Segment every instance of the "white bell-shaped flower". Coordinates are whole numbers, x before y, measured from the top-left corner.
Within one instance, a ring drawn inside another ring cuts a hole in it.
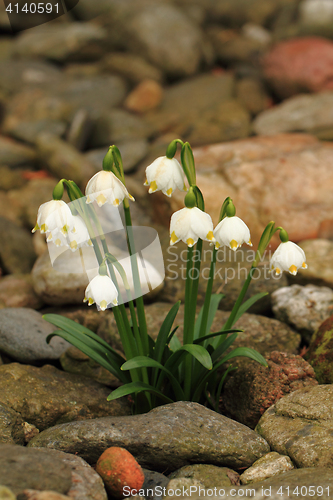
[[[297,275],[297,270],[301,268],[305,269],[308,267],[306,263],[306,257],[303,249],[291,241],[281,242],[279,246],[274,253],[271,259],[270,264],[270,270],[275,272],[278,275],[282,273],[282,271],[287,271],[293,275]]]
[[[172,215],[170,223],[170,245],[174,245],[181,240],[191,248],[197,242],[199,238],[210,242],[214,241],[213,228],[213,223],[210,215],[196,207],[190,208],[185,207]]]
[[[41,205],[38,210],[37,217],[37,222],[35,226],[32,231],[33,232],[39,229],[41,233],[46,233],[55,230],[61,231],[64,236],[67,232],[72,230],[74,226],[73,220],[73,216],[69,207],[64,201],[60,200],[52,200]]]
[[[89,306],[96,303],[97,309],[103,311],[109,307],[118,305],[118,293],[116,288],[114,284],[110,278],[106,275],[98,275],[92,279],[88,285],[85,291],[85,297],[83,301],[88,303]]]
[[[56,230],[50,232],[47,238],[47,242],[53,242],[57,247],[62,246],[67,246],[73,251],[84,246],[93,246],[86,226],[84,222],[80,216],[73,216],[74,228],[65,235],[60,231],[56,229]]]
[[[216,249],[223,245],[223,246],[227,246],[231,249],[235,251],[244,243],[252,246],[249,228],[239,217],[235,216],[226,216],[216,227],[214,231],[214,237],[216,241],[215,246]]]
[[[96,200],[97,203],[100,207],[106,203],[118,206],[126,197],[134,202],[134,198],[130,195],[122,182],[110,171],[102,170],[94,175],[87,184],[85,193],[86,195],[86,203],[91,203]]]
[[[165,156],[162,156],[153,161],[146,169],[146,180],[144,185],[149,186],[149,193],[153,193],[157,191],[161,191],[170,198],[175,189],[178,188],[179,190],[186,191],[186,187],[184,181],[184,172],[179,162],[174,158],[170,159]]]

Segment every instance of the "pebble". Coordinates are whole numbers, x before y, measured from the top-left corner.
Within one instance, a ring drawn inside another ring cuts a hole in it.
[[[333,425],[332,401],[333,395],[333,385],[318,385],[311,387],[304,387],[282,398],[273,406],[267,410],[260,420],[256,428],[257,432],[269,442],[272,450],[284,455],[288,455],[297,468],[316,467],[332,467],[332,455],[333,439],[332,435]]]
[[[21,493],[24,489],[28,488],[44,490],[52,490],[63,494],[68,492],[72,482],[70,469],[58,458],[47,450],[30,449],[15,445],[4,444],[0,444],[0,484],[8,487],[16,494]]]
[[[110,389],[88,378],[73,374],[69,374],[50,365],[45,365],[41,368],[17,363],[8,363],[0,366],[0,402],[20,414],[23,419],[41,431],[62,422],[69,422],[73,420],[91,419],[95,421],[98,417],[114,415],[122,416],[130,414],[130,407],[126,399],[122,399],[107,403],[107,397],[110,393]]]
[[[55,135],[45,132],[39,134],[36,141],[36,145],[39,157],[49,172],[57,178],[71,179],[83,189],[92,176],[96,173],[96,170],[86,157],[77,150],[74,146]]]
[[[253,123],[253,129],[257,135],[272,135],[287,132],[301,131],[312,134],[321,139],[328,140],[333,139],[333,120],[330,111],[333,101],[333,92],[326,92],[310,95],[298,95],[285,100],[282,103],[264,111],[257,116]]]
[[[5,404],[0,403],[0,430],[1,434],[0,443],[18,444],[23,446],[25,441],[24,436],[24,427],[23,429],[24,422],[20,414]]]
[[[163,94],[163,89],[159,83],[154,80],[150,79],[145,79],[140,82],[132,91],[127,97],[124,103],[125,108],[135,113],[144,113],[148,111],[152,110],[158,107],[162,100]]]
[[[298,93],[306,91],[311,92],[321,92],[333,89],[332,78],[333,41],[318,37],[310,37],[300,37],[279,42],[272,49],[263,59],[263,70],[267,80],[279,96],[283,98],[289,97]]]
[[[9,59],[7,60],[0,61],[0,90],[7,95],[14,94],[24,89],[28,85],[45,87],[56,81],[59,82],[61,78],[61,71],[54,64],[44,61],[38,61],[31,59],[25,60]]]
[[[209,488],[213,485],[223,486],[238,485],[240,484],[239,475],[234,471],[225,467],[219,467],[215,465],[205,464],[196,464],[182,467],[169,475],[170,479],[188,478],[192,480],[197,481],[205,488]],[[168,487],[171,488],[171,480]]]
[[[45,26],[44,24],[29,31],[24,31],[15,39],[14,50],[15,54],[22,58],[43,58],[59,62],[64,62],[68,60],[91,60],[103,56],[107,32],[101,27],[90,23],[74,22],[70,23],[59,23]],[[45,43],[45,36],[47,33],[47,43]]]
[[[19,226],[15,223],[4,217],[0,217],[0,233],[7,236],[1,240],[0,255],[3,269],[8,273],[17,274],[24,274],[30,272],[36,259],[36,254],[35,254],[30,234],[26,229]]]
[[[189,119],[194,126],[203,114],[215,110],[217,105],[233,99],[235,81],[231,73],[226,72],[221,74],[201,74],[191,78],[187,78],[166,88],[164,92],[164,96],[159,109],[149,115],[149,119],[157,128],[163,132],[172,130],[172,127],[181,125],[182,123],[189,124]]]
[[[20,189],[11,190],[8,194],[7,199],[7,210],[10,206],[9,213],[17,212],[18,223],[22,224],[28,228],[30,232],[36,223],[38,209],[40,205],[52,199],[53,190],[58,181],[58,179],[47,177],[37,178],[30,180]]]
[[[316,239],[303,241],[299,244],[306,254],[309,274],[306,274],[301,270],[297,276],[297,282],[302,285],[313,284],[326,287],[333,288],[333,270],[332,266],[333,248],[333,241],[325,239]]]
[[[33,122],[41,120],[52,120],[70,122],[73,116],[78,110],[85,109],[92,113],[96,120],[101,114],[106,113],[123,102],[127,92],[127,83],[117,75],[98,75],[75,77],[62,73],[61,81],[56,80],[44,87],[26,86],[19,92],[15,94],[6,107],[6,114],[4,118],[2,129],[8,131],[15,129],[20,122]]]
[[[0,135],[0,165],[6,165],[10,167],[14,167],[22,165],[35,165],[37,157],[35,150],[29,146],[20,143],[14,140]]]
[[[63,120],[57,120],[41,119],[43,120],[29,121],[23,121],[14,123],[13,126],[6,128],[6,133],[15,139],[31,144],[33,146],[35,145],[38,137],[41,133],[48,133],[58,137],[63,137],[67,128],[67,123]]]
[[[41,314],[33,309],[12,307],[0,310],[0,350],[15,360],[26,363],[33,363],[40,360],[44,360],[59,359],[60,355],[69,347],[68,343],[62,339],[57,337],[53,338],[49,344],[46,343],[46,339],[49,334],[53,333],[55,327],[43,319]]]
[[[226,381],[222,390],[222,401],[221,408],[223,413],[249,427],[254,429],[263,413],[283,396],[303,387],[318,385],[313,367],[298,355],[288,354],[284,352],[274,351],[265,356],[268,364],[268,368],[264,367],[256,362],[243,358],[237,360],[237,370],[230,375]]]
[[[139,55],[123,52],[112,52],[106,55],[100,62],[100,66],[103,71],[113,74],[117,74],[129,81],[130,83],[135,85],[147,79],[153,80],[159,82],[163,82],[163,72],[153,65],[152,65]]]
[[[119,418],[109,417],[59,425],[44,431],[29,442],[28,447],[53,447],[66,452],[76,452],[90,463],[94,463],[105,449],[110,446],[120,446],[132,453],[141,466],[150,468],[157,471],[172,471],[191,463],[208,463],[231,468],[248,467],[258,458],[269,451],[269,445],[260,436],[250,429],[210,410],[196,403],[178,402],[155,408],[147,414]],[[192,449],[196,450],[194,457]]]
[[[259,481],[281,474],[294,469],[294,465],[289,457],[285,455],[281,455],[276,452],[271,452],[264,456],[259,459],[240,476],[240,480],[241,484],[252,484]]]
[[[325,321],[324,321],[313,335],[308,350],[305,355],[306,358],[313,368],[316,374],[316,376],[320,384],[333,384],[333,362],[332,356],[333,352],[332,348],[333,332],[333,316],[332,316]]]
[[[55,450],[29,449],[25,447],[1,444],[0,447],[2,459],[0,478],[1,484],[8,486],[13,492],[18,493],[23,500],[60,500],[74,498],[80,498],[80,500],[108,500],[101,477],[80,457]]]
[[[281,321],[290,325],[302,334],[303,339],[309,342],[313,333],[314,333],[323,321],[333,314],[333,289],[326,287],[318,287],[314,285],[307,285],[303,287],[299,285],[292,285],[290,286],[281,288],[272,293],[272,309],[276,318]]]
[[[184,76],[191,75],[197,72],[202,56],[202,47],[203,39],[201,29],[175,5],[165,3],[151,4],[147,8],[143,8],[126,20],[125,29],[126,33],[130,33],[130,37],[127,36],[126,45],[136,53],[140,47],[140,54],[153,64],[159,68],[165,73],[170,76]]]
[[[114,109],[112,112],[102,115],[96,122],[89,141],[89,147],[93,149],[101,147],[108,147],[113,144],[119,144],[141,139],[148,139],[154,133],[154,126],[142,117],[132,114],[127,111],[120,109]]]

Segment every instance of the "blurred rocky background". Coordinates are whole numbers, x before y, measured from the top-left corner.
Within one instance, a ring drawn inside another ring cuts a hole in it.
[[[235,323],[241,331],[233,347],[253,347],[269,361],[267,369],[248,359],[236,358],[238,369],[227,377],[218,406],[223,414],[253,429],[261,418],[257,431],[268,440],[272,449],[289,457],[283,469],[307,467],[306,472],[295,470],[295,487],[300,484],[325,485],[331,475],[333,418],[333,56],[333,0],[80,0],[73,10],[51,22],[12,35],[4,4],[0,1],[0,443],[19,444],[17,452],[23,460],[24,445],[55,447],[63,451],[94,450],[83,456],[90,464],[97,460],[95,449],[109,442],[98,417],[130,415],[129,401],[106,402],[106,396],[120,381],[78,349],[56,336],[48,345],[45,339],[55,328],[41,317],[43,313],[59,313],[85,325],[121,352],[122,346],[113,314],[82,304],[88,277],[77,272],[69,260],[60,270],[52,267],[43,234],[32,233],[39,205],[52,199],[52,190],[60,178],[73,179],[83,191],[88,180],[102,168],[102,160],[110,145],[117,144],[123,156],[127,188],[137,201],[130,204],[134,226],[150,226],[158,231],[164,256],[165,274],[164,285],[156,272],[156,288],[145,297],[148,332],[155,338],[173,302],[184,297],[186,250],[183,242],[169,249],[168,225],[172,212],[183,207],[183,193],[177,192],[170,199],[160,193],[148,196],[144,169],[177,137],[192,144],[197,168],[197,182],[205,196],[206,208],[217,225],[222,200],[231,195],[241,218],[248,224],[255,249],[266,223],[274,219],[306,253],[308,269],[276,279],[267,273],[267,261],[260,264],[245,298],[260,292],[269,292]],[[244,444],[253,442],[241,429],[236,442],[234,421],[213,432],[211,413],[200,420],[200,443],[193,408],[181,403],[172,410],[177,421],[175,434],[196,432],[190,462],[203,461],[235,468],[235,461],[219,463],[216,458],[216,436],[221,436],[221,457],[246,457],[236,463],[242,473],[255,460]],[[236,252],[219,249],[213,292],[226,294],[215,317],[212,332],[222,328],[246,278],[254,253],[246,245]],[[154,412],[147,426],[144,420],[133,420],[134,449],[138,449],[137,436],[144,436],[142,450],[155,449],[151,469],[165,470],[166,458],[175,454],[169,415]],[[79,465],[73,465],[73,492],[60,498],[106,499],[104,488],[84,472],[80,480]],[[49,449],[55,474],[52,485],[40,481],[37,490],[64,488],[66,481],[54,450]],[[12,456],[3,451],[0,482],[9,485],[14,472]],[[204,244],[202,274],[207,278],[212,248]],[[265,479],[269,468],[263,465],[264,475],[257,462],[242,483],[250,482],[251,473]],[[25,488],[32,488],[30,467],[19,473]],[[199,281],[198,306],[204,302],[207,281]],[[145,433],[156,419],[158,445]],[[181,340],[184,309],[181,304],[175,325],[181,325],[176,334]],[[167,478],[153,471],[147,486]],[[74,424],[60,436],[51,426]],[[88,432],[77,430],[84,419],[90,419]],[[47,461],[41,471],[48,479],[51,471]],[[124,432],[125,447],[131,449],[131,439]],[[208,452],[201,459],[197,442]],[[27,461],[39,463],[35,455],[27,455]],[[226,482],[234,486],[236,471]],[[106,432],[113,436],[113,422]],[[279,243],[274,239],[270,251]]]
[[[233,198],[239,215],[250,226],[252,239],[256,244],[265,225],[272,219],[287,229],[291,240],[304,243],[308,256],[309,270],[299,275],[298,283],[333,287],[331,264],[333,241],[333,148],[333,0],[94,0],[81,0],[73,10],[51,22],[12,35],[3,1],[0,5],[0,265],[0,307],[30,307],[38,309],[45,305],[80,303],[85,281],[73,284],[69,295],[63,277],[54,272],[47,257],[44,236],[31,234],[39,205],[50,200],[55,183],[62,177],[75,180],[82,189],[93,174],[100,170],[108,145],[117,144],[123,156],[128,188],[137,200],[132,204],[134,224],[158,228],[164,252],[168,245],[168,226],[171,213],[183,206],[183,193],[175,193],[171,200],[158,193],[150,197],[143,186],[145,167],[158,156],[164,155],[167,144],[176,137],[189,141],[194,148],[200,186],[206,198],[206,208],[216,225],[221,204],[227,195]],[[178,293],[175,281],[167,282],[161,300],[174,300]],[[285,277],[272,290],[288,283]]]

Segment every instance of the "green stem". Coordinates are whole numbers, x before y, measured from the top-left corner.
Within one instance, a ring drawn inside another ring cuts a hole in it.
[[[208,315],[209,317],[210,302],[211,298],[214,279],[215,266],[216,262],[217,249],[214,248],[211,262],[210,269],[209,277],[207,285],[205,297],[201,322],[200,329],[200,336],[204,336],[210,333],[206,331],[207,327]]]
[[[198,291],[200,275],[201,260],[203,240],[199,239],[197,243],[196,249],[197,255],[194,263],[193,270],[194,277],[193,277],[191,293],[190,304],[189,326],[188,339],[188,343],[192,344],[194,339],[194,330],[196,311]]]
[[[188,247],[187,256],[186,280],[185,285],[185,293],[184,316],[183,340],[183,344],[188,344],[189,334],[188,327],[189,329],[189,318],[191,306],[192,279],[193,257],[193,247]]]
[[[149,356],[149,349],[148,334],[142,292],[140,282],[139,272],[138,268],[136,252],[134,243],[134,239],[132,230],[127,228],[132,228],[132,223],[128,201],[126,198],[123,203],[124,206],[125,222],[127,234],[127,241],[131,262],[133,278],[134,288],[136,297],[135,299],[137,310],[139,325],[141,341],[143,346],[144,354]]]
[[[184,333],[183,344],[192,344],[194,339],[194,330],[196,310],[198,289],[200,273],[202,245],[202,241],[200,238],[197,243],[196,251],[199,252],[194,263],[193,260],[193,247],[188,249],[188,256],[185,297],[185,303],[187,306],[187,315],[184,314]],[[192,371],[195,364],[191,355],[187,354],[184,361],[184,388],[185,400],[191,400]],[[191,276],[191,272],[193,269],[193,276]]]

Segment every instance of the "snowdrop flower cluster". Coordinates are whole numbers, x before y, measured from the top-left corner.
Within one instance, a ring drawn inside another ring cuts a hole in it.
[[[85,245],[92,246],[99,265],[98,271],[86,288],[84,301],[102,311],[112,307],[125,357],[118,353],[93,332],[67,318],[45,315],[46,319],[60,329],[50,336],[57,335],[77,346],[86,354],[106,368],[123,383],[109,395],[108,401],[134,393],[133,399],[137,412],[146,412],[164,402],[181,401],[205,402],[209,393],[209,404],[217,409],[224,378],[215,376],[220,365],[233,357],[246,356],[267,367],[267,362],[261,354],[250,348],[236,348],[223,359],[222,355],[235,339],[239,331],[233,328],[236,321],[247,309],[265,294],[260,293],[245,299],[252,277],[274,234],[278,231],[281,243],[270,260],[270,270],[278,275],[285,271],[295,275],[299,269],[307,269],[304,251],[289,240],[287,232],[272,221],[268,223],[263,232],[249,272],[227,320],[218,333],[212,333],[214,314],[223,295],[213,293],[217,253],[220,247],[227,247],[235,251],[244,244],[252,246],[249,227],[236,215],[236,209],[230,196],[223,201],[217,225],[214,230],[212,218],[205,210],[204,197],[197,184],[194,156],[190,144],[176,138],[168,145],[165,156],[158,158],[146,168],[146,185],[151,193],[160,191],[170,198],[177,190],[187,191],[183,208],[172,214],[170,222],[170,246],[183,241],[188,246],[183,321],[183,343],[177,342],[173,336],[177,328],[173,324],[180,306],[180,300],[172,305],[155,340],[148,332],[134,238],[131,242],[131,217],[129,200],[135,201],[126,188],[121,153],[115,145],[110,146],[103,160],[103,169],[90,179],[85,189],[86,199],[74,181],[62,179],[54,189],[53,200],[39,207],[35,229],[45,233],[49,243],[70,248],[73,252]],[[107,240],[102,236],[102,227],[93,204],[119,206],[122,201],[128,239],[128,248],[131,259],[131,271],[136,293],[134,302],[125,269],[108,248]],[[204,300],[200,313],[196,318],[203,241],[207,241],[215,247],[212,253]],[[118,286],[118,274],[123,282],[129,307],[126,311]],[[61,201],[65,186],[72,206]],[[180,164],[174,157],[180,144]],[[188,191],[184,182],[186,178],[188,185]]]
[[[216,250],[221,246],[226,246],[235,251],[245,243],[252,247],[250,231],[244,221],[235,215],[235,209],[230,199],[229,205],[222,219],[214,229],[211,216],[192,204],[174,213],[171,218],[170,225],[170,246],[182,241],[190,248],[197,243],[199,238],[215,244]],[[175,158],[159,157],[150,165],[146,169],[146,186],[150,185],[149,194],[160,190],[170,198],[176,188],[185,190],[184,177],[181,165]],[[289,241],[282,241],[272,258],[270,264],[270,269],[277,274],[285,271],[295,275],[300,268],[307,269],[305,253],[298,245]]]

